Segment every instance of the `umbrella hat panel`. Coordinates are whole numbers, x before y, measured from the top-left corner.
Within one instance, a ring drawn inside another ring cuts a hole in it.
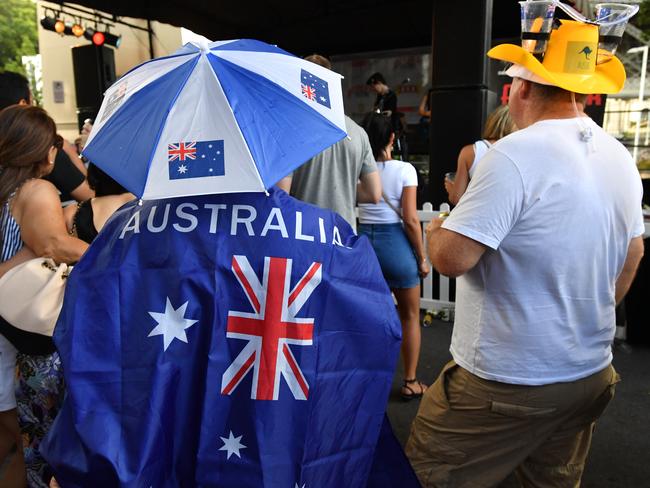
[[[84,151],[83,155],[98,166],[135,195],[142,195],[149,169],[149,164],[165,119],[182,88],[190,76],[198,59],[199,58],[182,59],[180,64],[156,79],[147,79],[145,83],[129,89],[129,76],[119,80],[107,93],[97,118],[99,124],[94,127]],[[127,87],[123,95],[119,95],[120,86]]]
[[[330,102],[331,108],[301,95],[301,67],[279,65],[284,69],[282,77],[277,77],[284,86],[274,83],[272,78],[256,73],[222,58],[222,53],[211,53],[207,57],[215,70],[252,155],[266,188],[271,186],[312,157],[346,136],[339,75],[330,71],[329,93],[321,88],[322,95],[329,101],[332,96],[339,100]],[[303,66],[308,64],[314,66],[299,59]],[[289,79],[285,85],[282,78]],[[273,54],[266,54],[270,57],[278,57]],[[322,112],[332,117],[328,119]]]
[[[170,111],[156,147],[143,196],[144,199],[162,198],[169,195],[194,195],[216,193],[263,191],[264,187],[249,151],[217,78],[205,56],[201,56],[191,76]]]
[[[253,39],[235,39],[237,40],[221,41],[217,41],[209,43],[208,46],[210,50],[215,50],[226,51],[230,50],[237,51],[260,52],[277,53],[298,59],[296,56],[282,49],[275,45],[269,44]]]
[[[344,131],[345,125],[341,84],[342,75],[318,65],[296,57],[273,52],[246,52],[229,49],[222,49],[232,45],[228,45],[221,48],[212,50],[211,54],[257,74],[265,80],[269,80],[295,96],[299,100],[311,109],[315,110]]]

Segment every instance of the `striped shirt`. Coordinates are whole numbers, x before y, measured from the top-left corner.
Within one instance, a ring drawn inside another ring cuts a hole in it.
[[[2,238],[0,242],[2,246],[0,250],[0,262],[6,261],[13,257],[24,245],[20,233],[20,229],[17,223],[11,214],[10,209],[10,204],[13,194],[2,207],[0,211],[0,231],[2,234]]]

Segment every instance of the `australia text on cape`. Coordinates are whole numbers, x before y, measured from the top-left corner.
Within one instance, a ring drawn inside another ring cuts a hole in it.
[[[325,220],[319,216],[316,222],[303,220],[303,212],[299,211],[284,214],[279,207],[271,207],[267,216],[260,215],[254,206],[243,204],[234,204],[230,206],[226,204],[204,204],[200,206],[189,201],[177,204],[167,203],[163,206],[153,205],[147,209],[137,210],[130,218],[121,231],[119,238],[123,239],[127,232],[139,233],[145,231],[156,233],[164,231],[170,224],[175,231],[185,233],[194,232],[199,225],[199,219],[209,221],[209,233],[215,234],[218,228],[234,236],[242,233],[252,236],[266,237],[270,232],[275,232],[283,238],[325,244],[330,244],[345,247],[342,242],[339,229],[336,225],[326,228]],[[290,236],[288,228],[293,228],[294,232]],[[288,227],[285,217],[290,219]],[[259,229],[262,220],[264,222],[263,227]],[[225,213],[225,218],[219,218]],[[258,228],[257,235],[254,226]]]

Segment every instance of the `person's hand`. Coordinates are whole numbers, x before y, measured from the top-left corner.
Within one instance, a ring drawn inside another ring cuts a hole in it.
[[[425,233],[427,236],[429,235],[436,230],[441,226],[444,220],[445,219],[438,218],[434,218],[428,223],[425,229]]]
[[[446,191],[450,199],[454,191],[454,183],[450,180],[447,178],[444,179],[444,185]]]
[[[89,135],[93,127],[93,124],[90,119],[86,119],[84,122],[81,133],[84,135]]]
[[[430,267],[428,263],[426,258],[421,258],[418,265],[420,277],[424,278],[425,277],[430,273]]]

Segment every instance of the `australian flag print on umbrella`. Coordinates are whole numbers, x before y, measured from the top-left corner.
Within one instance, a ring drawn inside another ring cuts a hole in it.
[[[194,178],[220,176],[224,176],[224,145],[223,140],[213,141],[187,142],[180,142],[176,144],[168,144],[169,175],[169,179]]]
[[[340,74],[294,56],[275,46],[251,39],[187,44],[173,55],[148,61],[130,71],[108,89],[83,154],[131,192],[144,199],[232,192],[264,191],[309,159],[345,136],[345,127]],[[221,144],[220,152],[213,151]]]

